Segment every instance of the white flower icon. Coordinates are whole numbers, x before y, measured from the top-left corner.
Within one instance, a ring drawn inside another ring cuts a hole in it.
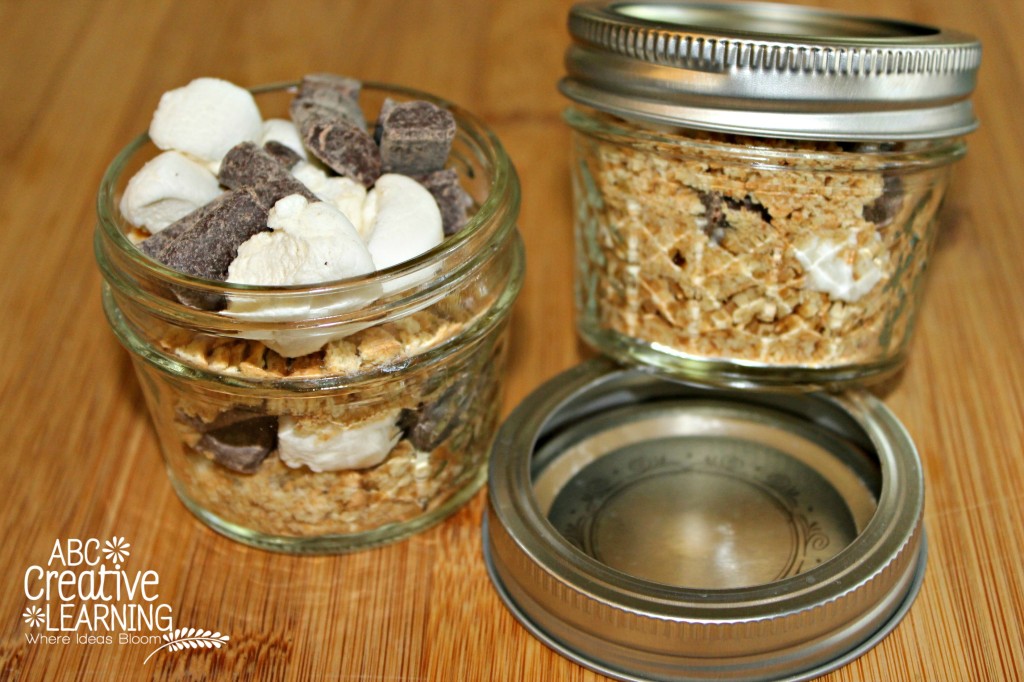
[[[23,617],[26,623],[31,627],[40,627],[45,621],[45,616],[42,610],[37,606],[34,605],[24,610]]]
[[[130,554],[129,550],[130,544],[126,543],[124,537],[115,536],[104,542],[103,552],[107,560],[117,564],[123,563]]]

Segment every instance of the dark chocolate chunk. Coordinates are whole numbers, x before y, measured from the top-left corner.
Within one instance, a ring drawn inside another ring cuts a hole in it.
[[[380,150],[384,172],[391,172],[413,175],[425,174],[444,168],[455,134],[455,122],[452,113],[426,101],[412,101],[396,104],[383,111],[379,123],[381,131],[380,138]]]
[[[467,221],[467,211],[473,204],[472,198],[463,188],[459,180],[458,173],[453,169],[444,169],[416,178],[424,187],[430,191],[438,205],[442,216],[444,235],[451,236],[460,230]]]
[[[148,289],[159,298],[168,299],[173,296],[186,305],[196,309],[213,311],[222,310],[226,305],[226,300],[222,295],[195,287],[188,287],[172,284],[166,285],[158,280],[154,280],[149,283]],[[195,223],[182,220],[148,238],[139,244],[139,249],[155,260],[161,260],[159,254],[174,240]],[[192,212],[201,218],[202,209]]]
[[[739,200],[716,191],[703,192],[698,190],[698,196],[705,209],[705,224],[701,230],[716,244],[720,244],[727,230],[732,228],[725,212],[725,207],[734,210],[746,210],[758,213],[761,220],[771,225],[772,218],[767,209],[748,195]]]
[[[398,427],[404,431],[404,435],[417,450],[428,452],[433,450],[446,440],[458,426],[464,422],[474,400],[474,384],[467,373],[459,377],[430,403],[420,405],[417,410],[403,410],[399,418]]]
[[[341,120],[357,128],[357,126],[346,119],[344,115],[330,108],[313,101],[296,98],[292,102],[289,109],[292,121],[301,133],[318,121],[328,121]]]
[[[219,415],[213,422],[205,423],[193,418],[186,421],[203,435],[196,445],[196,449],[210,455],[219,463],[229,469],[242,473],[254,473],[266,458],[277,446],[278,420],[276,416],[267,415],[244,409],[233,409]]]
[[[195,277],[221,281],[226,280],[228,267],[237,254],[238,246],[256,234],[267,230],[267,209],[252,189],[230,190],[196,211],[202,213],[196,220],[188,220],[192,214],[181,219],[189,222],[186,228],[180,229],[173,225],[142,243],[141,247],[147,254],[171,268]],[[174,232],[171,238],[160,239],[155,245],[149,242],[172,228]]]
[[[724,200],[729,207],[734,210],[744,210],[758,213],[761,220],[767,224],[771,224],[772,218],[766,207],[761,204],[748,195],[741,200],[737,200],[731,197],[725,196]]]
[[[724,236],[725,230],[731,228],[724,211],[723,195],[719,192],[713,191],[709,192],[699,192],[699,198],[704,207],[705,224],[700,228],[715,244],[719,244]]]
[[[889,175],[884,177],[882,194],[870,204],[863,207],[863,218],[881,227],[885,227],[891,223],[902,207],[905,193],[903,181],[899,176]]]
[[[396,101],[391,98],[385,98],[382,103],[374,129],[374,140],[379,146],[383,132],[383,126],[382,122],[397,103]]]
[[[300,194],[310,201],[318,201],[317,197],[271,155],[253,143],[247,142],[236,146],[225,156],[220,168],[220,181],[231,189],[141,243],[140,250],[174,270],[196,277],[219,281],[226,280],[229,266],[237,255],[238,247],[257,233],[268,230],[267,223],[268,213],[277,201],[292,194]],[[226,304],[223,296],[194,288],[175,286],[172,291],[183,304],[205,310],[219,310]]]
[[[305,76],[302,80],[296,100],[305,103],[312,103],[323,109],[331,110],[335,116],[343,117],[361,130],[366,130],[366,121],[359,104],[359,97],[361,89],[361,82],[355,79],[326,73],[318,73]]]
[[[219,182],[231,189],[254,188],[262,201],[268,201],[271,196],[277,197],[265,208],[269,210],[278,199],[294,194],[300,194],[310,201],[318,201],[317,197],[302,183],[298,180],[269,153],[252,142],[243,142],[232,148],[222,160],[218,176]]]
[[[229,266],[236,256],[238,247],[257,233],[266,231],[269,211],[277,201],[293,194],[300,194],[312,202],[318,200],[309,190],[279,165],[267,154],[251,143],[244,143],[251,148],[238,154],[256,160],[253,165],[237,164],[235,159],[224,158],[225,181],[234,184],[256,182],[250,186],[244,184],[221,195],[140,244],[143,252],[171,268],[192,276],[219,281],[226,280]],[[211,305],[183,299],[179,291],[179,298],[187,304],[209,309]]]
[[[290,170],[303,160],[302,156],[290,147],[282,143],[275,140],[268,140],[263,147],[264,151],[272,157],[285,169]]]
[[[370,135],[340,118],[312,117],[299,127],[304,142],[311,153],[336,172],[359,182],[368,187],[372,186],[381,174],[381,158],[379,149]]]
[[[268,213],[280,199],[296,194],[303,196],[311,203],[321,201],[312,192],[293,177],[287,177],[265,182],[245,188],[247,192],[251,192],[258,202]]]
[[[158,254],[169,244],[174,241],[203,218],[215,206],[217,198],[196,209],[172,224],[141,242],[138,247],[147,255],[156,260],[161,260]]]

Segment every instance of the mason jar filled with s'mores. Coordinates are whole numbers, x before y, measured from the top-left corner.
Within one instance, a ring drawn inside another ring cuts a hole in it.
[[[564,116],[571,127],[576,218],[578,326],[584,339],[603,352],[626,362],[640,362],[700,383],[759,388],[840,388],[880,379],[899,369],[906,360],[951,164],[965,153],[964,135],[977,125],[969,99],[980,58],[980,45],[973,37],[954,31],[894,20],[857,17],[792,6],[687,2],[601,2],[576,5],[569,16],[571,38],[561,90],[573,103]]]
[[[484,554],[494,586],[514,616],[544,644],[590,669],[619,680],[811,680],[847,664],[885,638],[909,611],[922,584],[926,563],[924,466],[905,427],[865,385],[894,373],[906,359],[951,165],[965,153],[964,136],[977,125],[969,99],[981,56],[978,41],[963,33],[898,20],[855,16],[782,3],[685,0],[601,0],[572,6],[562,92],[568,98],[575,225],[577,326],[581,337],[603,355],[551,378],[518,405],[499,431],[491,456]]]
[[[162,95],[149,129],[113,160],[100,187],[95,252],[102,273],[104,310],[116,335],[129,351],[156,429],[171,482],[185,505],[210,527],[236,540],[267,549],[299,553],[344,552],[398,540],[442,520],[474,494],[484,480],[486,455],[498,423],[509,312],[522,284],[524,256],[516,225],[520,186],[501,143],[466,110],[423,92],[328,74],[311,74],[299,82],[249,90],[219,79],[202,77]]]

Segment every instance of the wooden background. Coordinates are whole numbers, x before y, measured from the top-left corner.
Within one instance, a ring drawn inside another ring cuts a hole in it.
[[[296,78],[309,71],[328,71],[416,86],[463,104],[480,115],[503,139],[522,177],[524,198],[520,224],[528,249],[528,280],[514,316],[506,411],[539,383],[583,358],[572,322],[570,206],[562,100],[555,90],[565,45],[568,0],[392,0],[315,2],[90,0],[1,0],[0,9],[0,381],[2,393],[0,492],[0,678],[17,680],[202,679],[457,680],[598,680],[603,678],[554,654],[532,638],[503,608],[487,579],[479,551],[483,492],[448,522],[402,544],[349,556],[308,558],[273,555],[235,544],[208,531],[179,504],[165,478],[155,439],[126,357],[103,321],[91,248],[95,189],[107,161],[147,123],[160,94],[203,74],[247,85]],[[1024,667],[1024,425],[1024,226],[1021,221],[1024,186],[1024,49],[1018,41],[1024,8],[1020,0],[821,0],[817,5],[959,27],[982,37],[985,53],[976,104],[983,127],[973,135],[946,208],[911,363],[886,400],[914,436],[925,465],[930,556],[924,588],[906,620],[876,650],[829,676],[830,680],[1018,680]],[[27,566],[45,562],[56,538],[126,536],[133,564],[159,573],[161,600],[171,604],[178,624],[218,629],[232,638],[225,650],[159,654],[143,666],[152,645],[26,644],[23,579]]]

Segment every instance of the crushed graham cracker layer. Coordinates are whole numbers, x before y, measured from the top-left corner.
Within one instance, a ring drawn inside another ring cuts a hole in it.
[[[687,138],[629,143],[577,133],[574,137],[574,188],[577,196],[578,280],[581,325],[682,357],[783,367],[830,367],[875,363],[899,355],[905,347],[946,177],[941,168],[911,177],[885,171],[876,156],[847,151],[835,143],[760,141],[698,132],[694,145]],[[727,158],[714,143],[767,145],[771,151],[792,151],[768,165]],[[846,269],[845,291],[827,280],[839,266]],[[808,262],[827,254],[824,266]]]
[[[459,334],[475,320],[462,306],[436,307],[332,341],[318,353],[287,360],[257,341],[219,337],[169,330],[161,342],[164,349],[190,365],[224,374],[263,378],[355,377],[375,368],[398,368],[370,381],[355,380],[344,388],[284,396],[254,392],[185,391],[161,385],[170,394],[155,402],[166,412],[165,423],[173,425],[173,435],[163,438],[166,458],[174,476],[191,501],[225,521],[271,536],[305,537],[357,535],[431,514],[465,487],[477,483],[499,418],[501,374],[506,351],[502,324],[469,347],[426,368],[403,369],[409,359],[449,342],[460,343]],[[274,450],[251,472],[233,471],[199,446],[204,428],[226,413],[239,408],[260,414],[295,417],[314,430],[318,424],[355,428],[389,414],[401,413],[402,437],[381,463],[368,468],[321,472],[287,466]]]

